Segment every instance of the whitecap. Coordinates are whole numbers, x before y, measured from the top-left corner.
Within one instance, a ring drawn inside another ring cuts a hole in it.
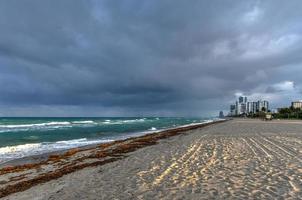
[[[64,128],[70,128],[73,126],[72,123],[66,121],[60,122],[54,121],[52,122],[41,123],[25,124],[18,124],[0,125],[0,133],[9,132],[19,132],[23,131],[40,130],[50,130]]]
[[[65,125],[69,125],[72,123],[68,122],[49,122],[47,123],[28,124],[23,124],[7,125],[0,125],[0,128],[24,128],[35,127],[50,126]]]
[[[74,121],[71,123],[76,124],[95,124],[95,122],[90,120],[86,120],[88,121]]]
[[[7,162],[7,161],[28,156],[37,155],[45,153],[47,153],[55,151],[68,149],[83,146],[101,143],[111,142],[112,140],[107,139],[89,140],[86,138],[81,138],[79,139],[75,139],[71,140],[61,141],[50,143],[51,142],[35,143],[25,144],[13,146],[1,147],[0,150],[0,163]]]

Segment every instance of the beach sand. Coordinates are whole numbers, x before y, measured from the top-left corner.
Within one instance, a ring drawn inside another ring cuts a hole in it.
[[[104,152],[97,150],[70,152],[70,157],[62,158],[58,162],[53,157],[53,161],[37,167],[28,166],[23,169],[13,168],[0,172],[0,195],[2,191],[3,199],[150,199],[302,199],[302,121],[272,121],[266,122],[258,120],[240,119],[233,120],[187,131],[183,134],[176,134],[165,139],[161,138],[157,143],[142,145],[144,140],[140,139],[140,145],[133,150],[124,152],[120,149],[109,156],[103,156]],[[58,178],[54,176],[50,177],[42,175],[49,175],[61,167],[75,166],[79,158],[93,154],[99,153],[98,156],[90,156],[90,160],[85,158],[85,163],[93,163],[99,158],[99,163],[89,167],[84,166]],[[27,190],[19,192],[13,188],[18,186],[27,188],[20,183],[30,184],[29,180],[38,176],[44,177],[48,180],[36,180],[44,183],[30,185]]]

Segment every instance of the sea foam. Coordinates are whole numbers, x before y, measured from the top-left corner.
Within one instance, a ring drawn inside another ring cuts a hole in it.
[[[79,138],[81,139],[76,139],[64,141],[60,141],[52,143],[37,143],[27,144],[12,146],[4,147],[0,148],[0,164],[8,161],[11,160],[28,156],[37,155],[41,154],[46,153],[73,148],[83,146],[114,141],[109,139],[89,140],[86,138]]]
[[[74,121],[71,123],[76,124],[95,124],[95,122],[90,120],[86,120],[88,121]]]
[[[27,122],[26,119],[17,120],[13,119],[2,119],[0,126],[0,138],[4,138],[0,142],[1,147],[0,148],[0,163],[19,158],[61,150],[93,144],[107,142],[115,140],[138,136],[170,129],[170,128],[181,127],[200,124],[209,123],[220,119],[207,120],[179,118],[138,118],[113,118],[107,119],[101,118],[73,119],[52,120],[46,119],[29,119]],[[24,131],[25,133],[20,134],[18,133]],[[18,143],[21,145],[14,145]]]
[[[35,127],[50,126],[57,126],[59,125],[64,126],[72,124],[69,122],[49,122],[47,123],[43,123],[27,124],[23,124],[7,125],[0,125],[0,128],[24,128]]]

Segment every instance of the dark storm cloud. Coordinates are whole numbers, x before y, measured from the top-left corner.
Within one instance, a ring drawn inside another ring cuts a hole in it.
[[[88,115],[88,111],[94,115],[171,115],[205,115],[217,110],[227,108],[227,104],[234,98],[234,94],[240,92],[250,96],[263,92],[275,96],[278,92],[275,86],[291,80],[296,86],[294,97],[300,96],[302,82],[297,73],[301,75],[302,26],[301,1],[183,1],[179,0],[155,1],[92,1],[82,0],[44,1],[26,0],[22,1],[12,0],[2,0],[0,4],[0,104],[2,115],[64,115],[69,115]],[[296,71],[292,75],[289,71]]]

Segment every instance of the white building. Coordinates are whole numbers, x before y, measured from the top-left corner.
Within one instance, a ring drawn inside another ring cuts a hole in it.
[[[243,104],[242,103],[246,104],[247,102],[247,97],[243,96],[240,96],[239,99],[239,104]]]
[[[263,111],[268,111],[269,109],[269,102],[267,101],[262,101],[262,100],[255,102],[247,102],[247,97],[241,96],[240,96],[238,100],[240,101],[236,101],[235,105],[231,105],[230,108],[230,113],[232,116],[236,115],[251,114],[255,114],[260,111],[265,110]],[[300,104],[295,104],[296,107],[301,106],[302,109],[302,102],[301,100]]]
[[[236,114],[236,105],[230,105],[230,114],[231,116],[235,116]]]
[[[295,109],[302,109],[302,100],[300,101],[296,101],[291,103],[291,106]]]
[[[247,112],[247,97],[240,96],[239,99],[239,101],[236,101],[235,108],[235,115],[239,115],[246,114]]]
[[[249,114],[253,114],[257,113],[257,108],[258,102],[248,102],[247,105],[247,113]]]
[[[267,101],[263,101],[261,100],[256,103],[258,103],[257,108],[258,111],[266,111],[266,113],[269,109],[269,102]]]
[[[253,102],[247,102],[247,109],[246,109],[248,114],[251,113],[253,113]]]
[[[246,114],[247,112],[247,104],[245,103],[241,103],[240,106],[240,114]]]

